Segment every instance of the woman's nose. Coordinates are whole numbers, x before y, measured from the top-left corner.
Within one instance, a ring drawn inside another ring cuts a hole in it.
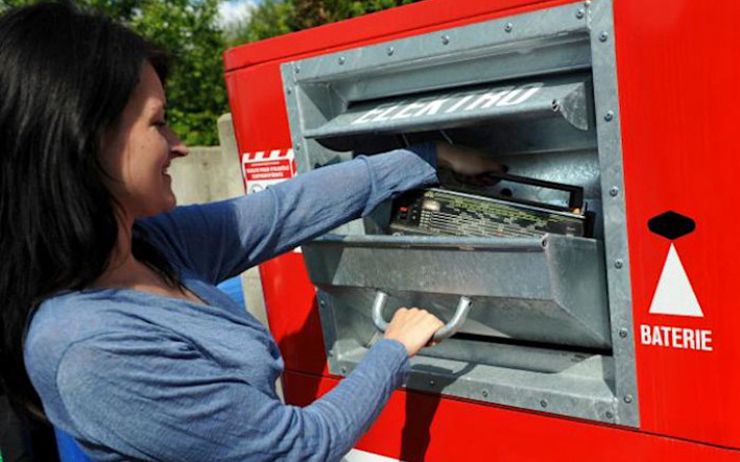
[[[184,157],[188,155],[189,153],[189,149],[185,144],[178,140],[177,144],[171,146],[171,151],[178,157]]]
[[[175,157],[185,157],[190,153],[188,148],[170,128],[169,130],[169,138],[170,150]]]

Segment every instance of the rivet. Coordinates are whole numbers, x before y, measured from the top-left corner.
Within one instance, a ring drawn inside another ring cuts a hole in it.
[[[633,399],[633,396],[629,394],[626,394],[623,399],[625,403],[630,404],[628,403],[632,403]]]
[[[429,380],[429,385],[433,387],[434,385],[435,387],[435,381],[433,380]]]
[[[621,269],[623,266],[623,260],[621,259],[616,259],[614,262],[614,267],[617,269]]]
[[[578,19],[582,19],[585,15],[585,11],[582,9],[578,9],[575,14],[576,18]]]
[[[485,398],[487,398],[489,394],[487,390],[482,390],[482,396]]]
[[[339,65],[343,65],[346,61],[346,58],[343,56],[342,56],[338,58],[338,63]]]
[[[341,367],[341,373],[346,375],[347,373],[347,368],[345,367]]]
[[[296,144],[295,149],[296,151],[300,151],[301,150],[301,146],[300,144]]]
[[[389,56],[393,55],[395,51],[394,46],[393,48],[392,46],[387,48],[387,55]]]
[[[612,197],[616,197],[619,193],[619,188],[616,186],[614,186],[610,188],[609,193]]]
[[[296,66],[294,69],[294,71],[296,74],[300,73],[300,67]]]
[[[450,40],[449,36],[447,35],[443,35],[441,38],[442,44],[445,45],[449,44]]]
[[[544,400],[544,399],[540,401],[540,404],[542,408],[547,408],[548,404],[547,400]]]
[[[599,36],[599,40],[602,42],[606,42],[608,38],[608,32],[604,31],[602,31]]]
[[[605,415],[607,419],[611,419],[610,420],[614,418],[614,414],[610,411],[607,411]]]
[[[287,94],[292,94],[292,92],[291,88],[287,88],[286,90]]]
[[[511,32],[513,28],[513,24],[509,22],[510,23],[506,23],[504,29],[507,33]]]
[[[628,330],[625,328],[621,328],[619,331],[619,336],[622,338],[627,338],[628,334]]]
[[[326,301],[322,300],[318,303],[320,303],[320,306],[325,307],[326,305]]]
[[[614,119],[614,112],[610,110],[606,112],[606,113],[604,116],[604,120],[608,122]]]

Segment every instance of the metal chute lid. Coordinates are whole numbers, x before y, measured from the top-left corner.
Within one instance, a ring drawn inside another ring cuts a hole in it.
[[[454,127],[473,124],[484,121],[491,122],[525,119],[560,118],[581,131],[588,131],[587,94],[587,77],[575,78],[571,77],[515,83],[498,84],[440,92],[402,96],[380,101],[362,102],[351,105],[347,110],[318,128],[304,130],[304,137],[318,140],[360,135],[401,133]]]

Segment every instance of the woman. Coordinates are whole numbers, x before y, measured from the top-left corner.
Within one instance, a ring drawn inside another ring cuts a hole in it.
[[[81,13],[63,4],[42,4],[8,12],[0,20],[0,224],[0,296],[2,300],[2,375],[4,388],[19,403],[75,437],[87,453],[96,460],[238,461],[255,460],[338,460],[365,431],[406,372],[408,359],[427,343],[442,322],[421,309],[398,309],[383,339],[374,345],[360,366],[330,393],[304,409],[280,404],[273,385],[283,368],[279,352],[266,329],[213,286],[219,282],[371,210],[396,192],[436,182],[435,162],[446,163],[462,173],[476,173],[499,168],[494,162],[477,157],[463,164],[460,153],[446,146],[437,151],[432,144],[356,160],[307,174],[258,194],[214,204],[176,208],[167,170],[171,162],[189,152],[167,125],[163,83],[167,73],[167,56],[132,32],[100,16]]]

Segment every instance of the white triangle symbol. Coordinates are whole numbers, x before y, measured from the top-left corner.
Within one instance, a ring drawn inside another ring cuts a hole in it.
[[[703,313],[681,261],[673,243],[672,242],[649,310],[650,314],[664,314],[697,317],[703,317]]]

